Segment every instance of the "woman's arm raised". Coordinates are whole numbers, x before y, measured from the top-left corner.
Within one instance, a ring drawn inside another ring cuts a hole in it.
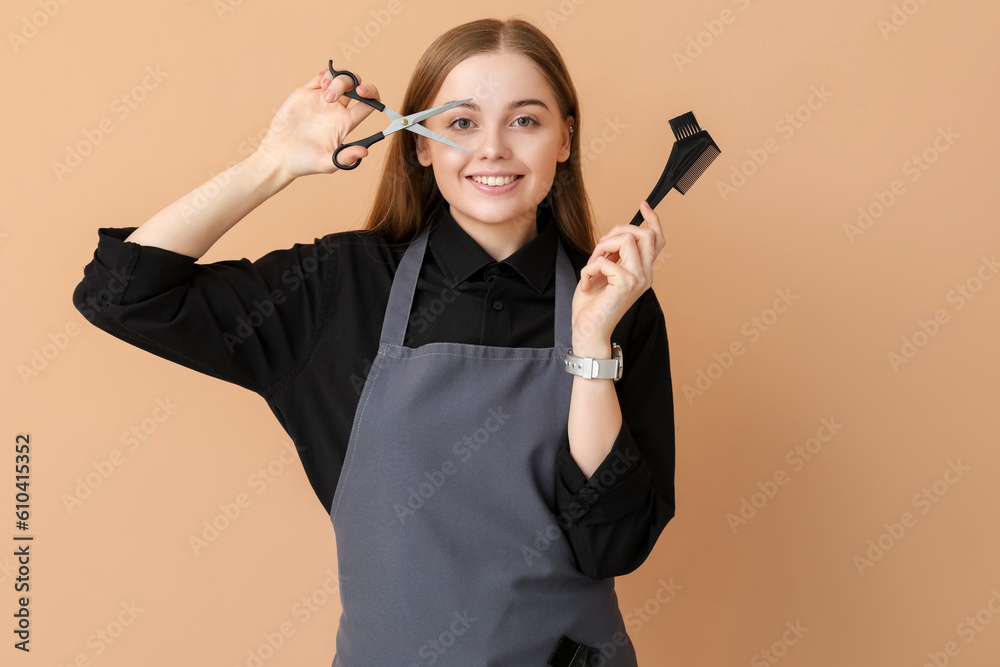
[[[122,340],[170,361],[262,393],[283,379],[293,377],[321,329],[330,308],[327,291],[342,259],[336,234],[267,253],[255,261],[244,259],[205,263],[196,261],[230,228],[256,206],[300,175],[335,171],[331,153],[372,107],[358,103],[348,109],[342,93],[351,80],[341,75],[336,84],[325,70],[307,85],[293,92],[276,116],[257,153],[215,179],[216,188],[207,183],[165,208],[140,227],[105,227],[98,230],[98,246],[73,294],[73,304],[92,324]],[[344,150],[345,161],[368,155],[362,146]],[[377,98],[375,86],[363,86],[362,94]]]
[[[201,258],[219,238],[264,201],[292,182],[269,157],[258,150],[243,161],[191,191],[157,213],[128,236],[125,240],[142,245],[158,247],[195,258]]]
[[[350,98],[343,95],[354,83],[344,74],[334,80],[328,69],[323,69],[304,86],[292,92],[277,113],[258,149],[251,156],[188,193],[160,211],[133,232],[126,241],[160,248],[196,258],[202,257],[216,241],[251,211],[300,176],[316,173],[331,173],[337,170],[330,157],[343,140],[373,109],[368,105],[356,103],[349,108]],[[359,146],[344,150],[340,159],[345,164],[368,155],[367,149]],[[359,84],[359,94],[380,100],[376,86]]]

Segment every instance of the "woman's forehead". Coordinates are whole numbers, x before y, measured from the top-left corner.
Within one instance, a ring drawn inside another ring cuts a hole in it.
[[[554,103],[555,97],[547,80],[534,63],[524,55],[515,53],[487,53],[470,56],[454,67],[445,78],[436,96],[434,106],[454,100],[471,97],[480,108],[505,105],[510,102],[528,98],[537,98],[548,103]]]

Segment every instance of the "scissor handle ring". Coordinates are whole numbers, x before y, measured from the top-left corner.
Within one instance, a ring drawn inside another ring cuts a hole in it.
[[[377,100],[359,95],[356,90],[360,83],[356,76],[353,72],[346,70],[334,70],[332,58],[328,64],[329,70],[334,78],[340,75],[347,75],[353,80],[353,86],[349,91],[345,92],[346,96],[373,107],[379,111],[384,111],[384,104]]]
[[[333,152],[333,162],[338,168],[348,170],[356,168],[360,163],[363,158],[359,158],[356,162],[349,166],[341,166],[337,160],[337,156],[341,150],[347,147],[354,146],[361,146],[367,149],[377,142],[385,138],[384,132],[379,132],[358,141],[342,144]]]
[[[333,163],[339,170],[351,170],[357,168],[360,164],[362,158],[358,158],[354,163],[348,166],[342,165],[338,162],[337,157],[342,150],[350,146],[357,145],[356,143],[351,143],[347,144],[340,144],[334,152],[332,158]]]
[[[360,164],[361,158],[357,159],[354,163],[348,166],[342,165],[338,162],[337,157],[341,150],[353,144],[342,144],[334,151],[332,159],[334,165],[341,170],[351,170],[357,168]]]

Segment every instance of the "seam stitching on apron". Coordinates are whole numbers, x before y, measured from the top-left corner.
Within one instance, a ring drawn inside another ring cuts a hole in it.
[[[360,408],[361,412],[355,419],[355,423],[360,423],[360,419],[363,415],[371,396],[370,389],[381,370],[382,364],[377,361],[382,352],[376,353],[376,359],[373,363],[373,367],[377,364],[374,374],[367,379],[365,387],[369,390],[366,395],[364,403]],[[345,484],[349,476],[353,463],[353,459],[357,450],[356,446],[350,453],[350,460],[346,462],[347,467],[338,480],[338,489],[344,488],[341,486]],[[336,514],[339,510],[342,493],[337,498],[336,506],[331,517],[331,522],[335,519]],[[370,380],[371,384],[367,384]]]
[[[477,355],[456,353],[452,352],[424,352],[417,356],[412,356],[409,358],[417,358],[421,356],[443,355],[450,356],[456,356],[489,361],[529,360],[543,360],[560,359],[560,355],[565,354],[560,351],[553,352],[548,348],[532,348],[535,349],[545,349],[545,354],[536,356],[524,356],[497,358],[490,358]],[[404,346],[386,343],[387,346],[402,350],[407,349],[416,351],[420,348],[408,348]],[[502,349],[512,349],[510,348],[499,348]],[[556,350],[562,350],[557,347]]]

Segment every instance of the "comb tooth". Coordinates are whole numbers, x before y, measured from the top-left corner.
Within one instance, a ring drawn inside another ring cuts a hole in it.
[[[681,177],[678,181],[675,186],[681,194],[686,194],[686,192],[704,172],[720,153],[720,151],[714,145],[710,145],[698,159]]]
[[[688,112],[672,119],[669,122],[677,140],[689,137],[701,131],[701,130],[694,116],[693,112]]]
[[[674,135],[677,140],[683,138],[684,132],[684,115],[668,120]]]

